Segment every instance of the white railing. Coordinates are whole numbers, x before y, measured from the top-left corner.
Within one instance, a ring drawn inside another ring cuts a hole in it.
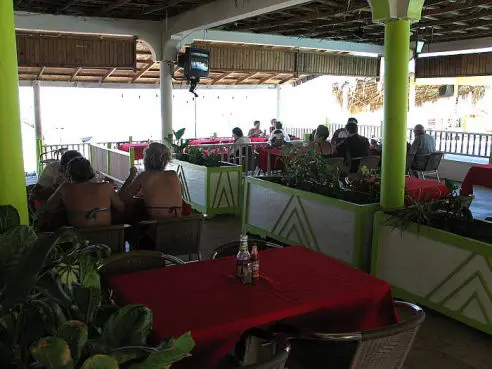
[[[427,130],[427,133],[434,137],[436,144],[436,150],[449,154],[488,158],[492,157],[492,134],[480,133],[472,133],[455,131]],[[380,126],[359,125],[359,134],[369,138],[373,138],[377,139],[382,137],[382,131]],[[286,128],[286,133],[299,137],[304,137],[305,134],[311,134],[314,129],[302,128]],[[329,124],[328,127],[331,134],[340,128],[344,128],[345,124]],[[408,141],[412,142],[414,138],[413,129],[409,128],[407,134]]]
[[[90,157],[93,168],[99,173],[121,184],[125,181],[129,174],[131,166],[134,166],[134,153],[132,148],[130,152],[126,152],[108,148],[102,145],[94,144],[90,144]]]

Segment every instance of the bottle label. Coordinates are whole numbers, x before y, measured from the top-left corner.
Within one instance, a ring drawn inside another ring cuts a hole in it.
[[[252,262],[252,277],[255,278],[259,278],[259,264],[258,262],[254,262],[253,264]]]

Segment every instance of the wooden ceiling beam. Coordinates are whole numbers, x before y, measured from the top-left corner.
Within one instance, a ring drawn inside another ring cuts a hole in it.
[[[82,67],[78,67],[80,68],[77,68],[75,72],[73,74],[71,78],[72,81],[76,81],[75,80],[77,76],[80,72],[82,69]]]
[[[100,15],[105,14],[113,10],[123,6],[131,2],[133,0],[118,0],[120,1],[113,2],[113,4],[107,6],[96,12],[95,13],[94,15]]]
[[[225,72],[227,73],[223,73],[219,78],[215,79],[212,83],[212,85],[218,84],[218,83],[226,78],[231,75],[235,73],[236,72]]]
[[[147,9],[140,13],[141,16],[150,14],[166,10],[171,7],[178,5],[178,4],[183,2],[183,0],[171,0],[166,3],[161,5],[154,6]]]
[[[292,80],[293,80],[297,78],[294,74],[293,76],[290,76],[284,79],[280,82],[278,83],[280,84],[284,84],[291,81]]]
[[[46,68],[44,65],[40,70],[40,72],[38,74],[36,79],[38,80],[41,79],[42,76]]]
[[[269,76],[259,80],[258,83],[259,85],[263,84],[277,76],[279,75],[277,74],[271,74],[273,75],[269,75]]]
[[[257,73],[258,75],[258,72],[248,73],[245,77],[239,78],[241,79],[236,80],[236,84],[239,84],[256,75]]]
[[[155,62],[150,62],[152,63],[148,63],[146,67],[137,73],[137,75],[131,81],[131,83],[133,83],[143,76],[147,71],[148,71],[154,66]]]
[[[109,78],[117,69],[118,68],[113,68],[107,72],[101,79],[100,77],[100,82],[105,82],[107,78]]]

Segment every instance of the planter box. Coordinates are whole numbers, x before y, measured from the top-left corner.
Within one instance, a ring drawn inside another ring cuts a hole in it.
[[[194,209],[210,216],[218,214],[240,214],[241,210],[241,199],[242,167],[234,164],[211,168],[173,159],[172,166],[177,173],[182,185],[182,193],[183,197]]]
[[[403,231],[387,224],[390,216],[378,212],[374,218],[372,273],[390,283],[396,296],[431,308],[482,331],[492,334],[492,244],[482,242],[426,226],[411,225]]]
[[[245,197],[243,211],[243,231],[257,234],[263,237],[269,237],[291,245],[296,244],[305,246],[359,268],[368,270],[372,237],[373,214],[379,209],[379,204],[360,205],[308,192],[287,187],[282,185],[252,177],[247,177],[245,181]]]

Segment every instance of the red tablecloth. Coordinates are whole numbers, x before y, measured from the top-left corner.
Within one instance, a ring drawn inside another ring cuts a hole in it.
[[[282,149],[264,148],[259,154],[259,161],[258,166],[262,172],[268,172],[268,157],[270,156],[270,171],[281,170],[285,169],[284,168],[286,156]]]
[[[414,177],[406,177],[405,182],[405,186],[407,195],[412,198],[406,200],[408,206],[411,202],[411,200],[421,202],[435,200],[448,196],[450,192],[447,188],[443,182],[439,182],[430,180],[425,180]]]
[[[144,149],[148,147],[149,143],[121,143],[123,144],[119,144],[118,148],[122,151],[129,152],[132,147],[134,148],[135,160],[142,160],[144,155]]]
[[[313,318],[323,316],[323,328],[334,332],[372,329],[394,323],[396,319],[390,287],[387,283],[316,252],[299,246],[282,249],[260,252],[260,267],[262,279],[255,285],[243,285],[235,279],[235,258],[231,257],[111,277],[107,282],[119,303],[134,303],[147,305],[154,313],[153,333],[157,341],[170,336],[178,336],[189,330],[197,343],[192,356],[175,365],[176,368],[192,368],[211,369],[231,350],[240,337],[241,333],[252,327],[264,325],[288,318],[303,316],[311,323]]]
[[[230,143],[234,143],[234,139],[232,138],[216,138],[214,139],[207,138],[203,139],[199,139],[191,140],[189,144],[191,145],[189,146],[204,145],[219,144]],[[269,138],[265,137],[253,137],[255,138],[251,138],[251,142],[256,143],[267,142]]]
[[[492,188],[492,165],[480,165],[472,166],[465,177],[461,187],[461,195],[466,195],[473,194],[473,187],[474,185],[487,187]]]

